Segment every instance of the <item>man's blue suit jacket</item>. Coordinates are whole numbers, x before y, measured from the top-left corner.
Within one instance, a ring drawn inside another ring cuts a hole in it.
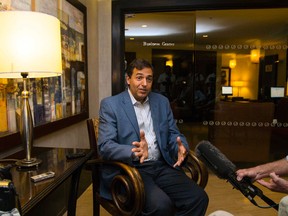
[[[98,135],[98,146],[100,154],[104,160],[117,160],[133,166],[136,163],[132,161],[131,155],[133,146],[131,142],[140,141],[140,132],[135,112],[128,90],[127,90],[119,94],[103,99],[100,104],[99,119],[100,121]],[[161,154],[163,158],[172,167],[177,160],[178,154],[177,136],[180,136],[182,142],[188,151],[189,150],[189,146],[185,137],[178,130],[168,99],[162,95],[150,91],[149,96],[149,100],[154,129]],[[111,196],[109,190],[110,184],[114,176],[120,172],[110,167],[104,167],[101,171],[101,184],[100,191],[102,196],[111,200]]]

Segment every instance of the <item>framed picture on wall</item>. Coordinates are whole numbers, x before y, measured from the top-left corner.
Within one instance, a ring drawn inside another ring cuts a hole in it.
[[[231,68],[229,67],[222,67],[221,70],[221,86],[230,86],[231,82]]]

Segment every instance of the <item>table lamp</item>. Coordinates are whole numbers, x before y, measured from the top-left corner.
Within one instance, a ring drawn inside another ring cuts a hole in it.
[[[235,81],[233,82],[233,86],[234,86],[238,88],[238,93],[237,95],[239,98],[240,88],[244,86],[244,82],[242,81]]]
[[[32,158],[31,155],[33,143],[33,123],[29,101],[29,92],[27,89],[27,78],[37,78],[57,76],[62,74],[61,40],[60,27],[60,21],[55,17],[43,13],[27,11],[2,11],[0,14],[0,24],[1,28],[0,41],[0,78],[23,78],[23,90],[21,94],[21,112],[19,129],[26,156],[24,160],[20,160],[15,164],[19,167],[29,167],[38,166],[41,162],[41,160],[36,158]]]

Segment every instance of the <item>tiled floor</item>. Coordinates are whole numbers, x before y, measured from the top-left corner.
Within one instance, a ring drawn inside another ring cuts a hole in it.
[[[276,216],[277,212],[273,208],[267,209],[260,208],[255,206],[237,190],[232,188],[232,185],[224,180],[219,178],[212,174],[210,174],[208,184],[205,189],[209,196],[210,200],[206,216],[213,212],[217,210],[223,210],[227,211],[236,216],[259,216],[257,215],[266,216]],[[76,216],[89,216],[93,214],[92,207],[92,187],[90,186],[80,197],[77,202],[77,211]],[[276,193],[270,191],[262,187],[257,184],[256,185],[260,188],[267,197],[278,203],[283,196],[285,196],[284,194]],[[111,216],[103,209],[101,209],[101,216]],[[266,206],[266,203],[264,203],[260,200],[256,198],[256,202],[260,205]]]
[[[77,201],[76,216],[92,216],[93,214],[93,209],[92,190],[92,186],[90,185]],[[102,207],[101,206],[100,212],[100,216],[112,216],[108,213]]]

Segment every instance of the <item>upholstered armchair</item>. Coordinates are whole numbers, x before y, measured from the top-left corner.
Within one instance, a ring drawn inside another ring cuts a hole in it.
[[[145,198],[144,187],[141,177],[137,169],[121,162],[115,161],[107,161],[100,158],[97,147],[98,127],[99,122],[97,118],[93,119],[88,119],[87,124],[90,146],[94,151],[94,158],[87,162],[87,166],[92,172],[93,201],[93,208],[94,216],[100,216],[100,205],[112,215],[119,216],[134,216],[140,214],[144,205]],[[208,172],[205,166],[195,155],[193,151],[190,151],[186,165],[183,169],[187,175],[203,188],[206,186],[208,179]],[[113,181],[111,187],[111,193],[113,200],[108,200],[101,197],[99,189],[100,181],[99,174],[100,170],[99,167],[103,164],[117,167],[118,169],[122,171],[120,175],[116,176]]]

